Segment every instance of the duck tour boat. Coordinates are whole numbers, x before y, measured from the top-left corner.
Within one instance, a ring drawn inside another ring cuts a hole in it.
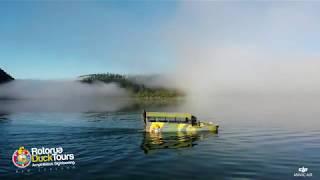
[[[143,116],[145,128],[144,127],[145,132],[192,132],[205,131],[218,132],[219,125],[215,124],[211,122],[202,122],[198,121],[196,117],[189,113],[178,113],[156,112],[148,112],[144,111]]]

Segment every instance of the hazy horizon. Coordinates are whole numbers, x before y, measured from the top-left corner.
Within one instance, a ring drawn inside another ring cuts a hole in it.
[[[142,81],[146,84],[180,88],[187,92],[188,96],[194,96],[205,101],[207,96],[223,92],[274,93],[317,93],[320,89],[320,69],[319,39],[320,26],[318,22],[320,2],[190,2],[186,1],[176,2],[149,2],[127,3],[125,7],[121,2],[110,1],[106,2],[59,2],[55,3],[45,2],[5,2],[0,8],[1,25],[0,36],[2,40],[1,67],[15,78],[48,80],[57,79],[63,80],[76,78],[77,76],[94,73],[112,73],[145,75],[158,74],[159,79]]]

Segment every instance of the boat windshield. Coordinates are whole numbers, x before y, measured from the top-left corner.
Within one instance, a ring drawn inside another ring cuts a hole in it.
[[[196,123],[196,117],[188,113],[169,113],[151,112],[147,112],[146,115],[146,121],[149,122],[164,122],[181,123],[188,123],[192,124]]]

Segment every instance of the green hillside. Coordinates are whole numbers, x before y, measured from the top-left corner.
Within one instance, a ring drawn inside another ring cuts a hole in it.
[[[133,96],[141,98],[172,98],[184,96],[183,92],[180,91],[176,89],[160,88],[156,88],[148,87],[143,84],[137,83],[131,80],[126,76],[118,74],[108,73],[104,73],[106,74],[92,74],[81,76],[80,77],[80,81],[84,83],[92,83],[96,81],[98,81],[106,83],[115,83],[119,85],[120,87],[125,89],[132,93]]]

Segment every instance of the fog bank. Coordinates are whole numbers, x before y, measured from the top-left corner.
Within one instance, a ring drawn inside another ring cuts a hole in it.
[[[79,98],[83,99],[90,98],[113,97],[124,97],[128,96],[127,92],[124,89],[120,88],[115,84],[109,84],[101,83],[97,82],[93,84],[87,84],[76,81],[68,80],[16,80],[11,82],[0,85],[0,97],[4,98],[23,99],[72,99]]]
[[[176,68],[172,73],[175,85],[187,91],[189,96],[203,97],[205,99],[211,94],[244,92],[242,93],[317,93],[320,89],[320,59],[319,48],[312,43],[319,39],[320,26],[318,22],[319,14],[317,10],[320,6],[320,3],[282,3],[206,2],[184,2],[177,11],[176,15],[164,30],[164,36],[168,44],[173,50],[176,60]]]
[[[97,82],[92,84],[87,84],[76,81],[68,80],[14,80],[14,81],[0,85],[0,96],[1,100],[0,107],[0,112],[32,112],[36,111],[47,112],[69,112],[112,111],[116,111],[129,105],[133,102],[128,100],[129,94],[123,89],[112,83],[110,84],[101,83]]]

